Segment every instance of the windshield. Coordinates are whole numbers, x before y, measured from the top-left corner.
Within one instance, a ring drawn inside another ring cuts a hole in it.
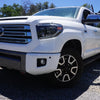
[[[79,7],[71,7],[69,8],[58,8],[52,9],[41,11],[33,15],[34,16],[56,16],[65,17],[76,18],[79,11]]]

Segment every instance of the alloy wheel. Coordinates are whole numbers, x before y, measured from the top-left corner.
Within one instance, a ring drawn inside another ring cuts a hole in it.
[[[61,56],[59,60],[58,67],[54,73],[56,79],[61,82],[68,82],[72,80],[76,75],[78,70],[78,63],[76,59],[76,58],[69,54],[68,56],[68,54],[66,55]]]

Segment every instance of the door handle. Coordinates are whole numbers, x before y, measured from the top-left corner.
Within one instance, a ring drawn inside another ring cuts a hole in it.
[[[85,33],[87,33],[87,30],[84,30]]]

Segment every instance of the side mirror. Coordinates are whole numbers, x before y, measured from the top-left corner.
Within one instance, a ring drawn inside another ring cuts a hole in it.
[[[83,19],[82,22],[83,24],[87,24],[92,23],[100,22],[100,19]]]
[[[83,19],[82,22],[84,24],[89,24],[93,23],[100,22],[100,15],[94,14],[89,14],[87,17],[87,19]]]

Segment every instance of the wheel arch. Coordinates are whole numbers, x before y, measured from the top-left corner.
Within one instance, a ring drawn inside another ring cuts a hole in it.
[[[63,51],[64,50],[68,48],[73,48],[77,50],[78,50],[79,54],[82,55],[82,45],[81,41],[76,39],[71,39],[73,40],[68,40],[63,46],[61,50],[62,53]]]

